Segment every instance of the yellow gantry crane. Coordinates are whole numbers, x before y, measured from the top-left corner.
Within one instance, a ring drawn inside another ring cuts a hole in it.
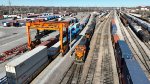
[[[63,21],[46,21],[48,22],[38,20],[36,21],[34,21],[26,22],[26,30],[28,39],[27,37],[28,45],[28,47],[30,50],[33,49],[31,39],[30,33],[30,29],[35,29],[39,31],[40,29],[40,31],[43,30],[55,30],[59,31],[60,35],[60,39],[59,37],[60,41],[60,52],[63,53],[64,53],[63,40],[63,31],[65,27],[66,31],[67,35],[66,33],[67,41],[68,44],[68,30],[69,22]]]

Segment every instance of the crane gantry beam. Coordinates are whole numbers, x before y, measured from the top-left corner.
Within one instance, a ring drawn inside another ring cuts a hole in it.
[[[60,39],[59,37],[60,41],[60,49],[61,47],[60,52],[63,53],[64,52],[63,43],[63,28],[67,28],[66,29],[67,36],[66,34],[67,38],[67,43],[68,41],[68,30],[69,22],[63,21],[51,21],[47,22],[41,21],[32,21],[30,22],[26,22],[26,29],[28,40],[28,47],[31,51],[32,47],[31,38],[30,33],[30,29],[43,30],[55,30],[59,31],[60,35]]]

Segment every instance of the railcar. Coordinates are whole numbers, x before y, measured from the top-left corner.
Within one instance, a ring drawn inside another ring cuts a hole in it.
[[[125,41],[121,40],[118,40],[118,41],[115,47],[116,50],[115,54],[116,52],[117,63],[118,71],[120,79],[121,84],[148,84],[150,83],[148,79],[144,73],[144,72],[137,61],[135,60],[131,51],[128,45]]]

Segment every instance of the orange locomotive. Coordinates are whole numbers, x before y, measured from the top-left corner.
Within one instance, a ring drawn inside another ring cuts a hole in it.
[[[88,47],[88,41],[86,37],[84,36],[81,40],[79,44],[75,47],[75,60],[78,62],[83,62],[85,59],[85,55],[87,51]]]
[[[75,61],[79,63],[81,63],[85,62],[85,61],[87,54],[87,53],[89,49],[90,40],[91,40],[95,27],[95,24],[88,27],[91,27],[86,31],[85,36],[84,35],[80,42],[75,48]]]

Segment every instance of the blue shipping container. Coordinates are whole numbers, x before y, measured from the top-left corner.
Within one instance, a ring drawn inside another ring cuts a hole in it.
[[[123,67],[124,80],[126,83],[127,84],[150,84],[150,83],[144,72],[138,63],[138,62],[132,59],[125,59],[125,63]]]
[[[128,45],[125,41],[121,40],[117,40],[119,41],[117,42],[119,46],[121,55],[122,55],[122,58],[126,59],[130,59],[134,56],[133,55]]]

